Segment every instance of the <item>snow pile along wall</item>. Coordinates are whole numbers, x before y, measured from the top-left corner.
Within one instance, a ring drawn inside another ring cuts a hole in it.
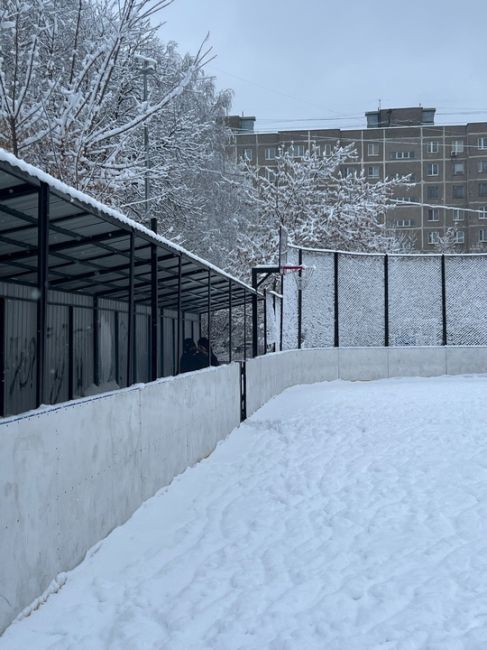
[[[0,538],[0,631],[25,607],[43,592],[59,572],[72,568],[82,560],[87,550],[117,526],[125,522],[139,505],[189,466],[209,455],[219,441],[237,426],[240,420],[239,368],[236,363],[219,368],[205,370],[37,411],[24,416],[7,419],[0,423],[0,519],[2,531]]]

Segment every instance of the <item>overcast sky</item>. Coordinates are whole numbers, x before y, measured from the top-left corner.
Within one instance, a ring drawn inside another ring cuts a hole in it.
[[[487,120],[487,67],[486,62],[487,0],[387,0],[335,0],[175,0],[162,14],[166,23],[161,30],[161,39],[179,42],[181,51],[195,53],[208,31],[216,59],[207,66],[206,73],[216,77],[217,87],[234,89],[233,113],[257,116],[257,130],[296,128],[365,127],[364,112],[377,109],[379,100],[383,108],[420,105],[437,108],[436,123],[462,123]]]

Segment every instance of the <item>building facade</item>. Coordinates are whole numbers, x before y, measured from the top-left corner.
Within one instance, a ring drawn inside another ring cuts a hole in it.
[[[254,131],[255,117],[229,116],[228,124],[236,134],[232,154],[236,160],[246,158],[259,167],[273,169],[277,152],[292,146],[295,157],[303,156],[306,151],[316,147],[321,154],[329,153],[337,143],[344,146],[353,143],[357,153],[357,159],[347,164],[341,172],[363,172],[372,183],[395,175],[409,176],[416,185],[396,191],[397,207],[388,213],[388,223],[409,238],[418,251],[435,252],[440,240],[450,227],[454,228],[455,238],[453,249],[459,252],[487,252],[487,122],[470,123],[465,125],[434,125],[435,108],[414,107],[410,108],[384,109],[366,113],[367,128],[358,130],[324,129],[282,131],[263,133]]]

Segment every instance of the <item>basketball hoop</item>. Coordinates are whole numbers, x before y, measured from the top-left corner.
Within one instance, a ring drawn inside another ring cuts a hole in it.
[[[285,264],[280,267],[282,275],[286,275],[291,274],[296,284],[297,289],[302,291],[308,286],[311,279],[314,273],[316,266],[294,265],[289,265]]]

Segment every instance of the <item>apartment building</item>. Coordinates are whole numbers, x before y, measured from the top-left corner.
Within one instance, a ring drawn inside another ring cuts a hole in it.
[[[260,167],[272,169],[277,152],[293,145],[294,156],[303,156],[306,150],[316,146],[321,153],[328,153],[337,144],[355,144],[358,158],[344,167],[343,172],[364,172],[371,182],[397,175],[410,176],[415,185],[396,192],[397,207],[388,214],[388,222],[402,232],[407,233],[418,251],[433,252],[439,239],[450,226],[455,229],[455,252],[487,252],[487,122],[471,123],[464,125],[434,125],[435,108],[412,107],[405,108],[381,109],[366,113],[367,127],[359,130],[323,129],[282,131],[263,133],[254,131],[255,117],[231,116],[226,121],[236,134],[232,154],[238,160],[243,156]]]

